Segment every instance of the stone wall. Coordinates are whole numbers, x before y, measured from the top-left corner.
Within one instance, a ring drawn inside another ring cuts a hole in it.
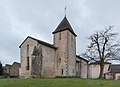
[[[115,80],[114,79],[114,75],[115,74],[111,73],[107,72],[109,73],[105,73],[105,79]]]
[[[73,36],[69,30],[64,30],[66,31],[59,32],[54,34],[54,46],[57,47],[58,47],[57,52],[57,65],[56,63],[57,67],[57,76],[75,76],[75,70],[76,56],[76,43],[75,43],[76,41],[75,36]]]
[[[88,62],[80,57],[78,57],[80,58],[76,57],[76,76],[79,77],[84,78],[88,78]]]
[[[88,78],[88,63],[85,61],[81,59],[81,78]]]
[[[120,80],[120,73],[115,73],[115,80]]]
[[[23,78],[38,77],[54,77],[55,75],[55,50],[56,52],[55,48],[52,48],[43,44],[37,42],[37,41],[30,38],[27,38],[27,39],[22,45],[20,49],[21,61],[20,75],[21,79],[23,76]],[[29,70],[27,70],[27,57],[29,57]],[[33,54],[34,52],[36,46],[36,50],[38,50],[38,54],[36,55]],[[27,45],[29,45],[29,52],[27,52]]]
[[[67,59],[68,63],[68,76],[75,76],[76,74],[76,66],[75,68],[76,64],[76,38],[69,30],[67,33],[68,40],[67,44],[68,42],[68,61]]]
[[[21,68],[19,69],[20,73],[19,74],[21,78],[25,78],[23,77],[27,78],[31,77],[31,55],[33,52],[34,46],[37,46],[37,41],[34,40],[30,38],[27,38],[27,39],[22,45],[20,49],[20,54]],[[29,70],[25,69],[27,68],[27,57],[29,57]],[[29,51],[27,54],[27,45],[29,45]]]
[[[13,63],[13,64],[10,68],[10,76],[17,77],[19,76],[19,72],[20,64],[18,63]]]
[[[20,63],[15,62],[11,65],[6,64],[4,68],[4,76],[7,77],[19,77],[19,73]]]
[[[99,77],[100,69],[100,65],[98,64],[93,64],[89,65],[89,78],[98,78]],[[103,74],[108,72],[108,68],[110,64],[106,64],[105,63],[104,68]]]
[[[4,73],[6,76],[10,76],[10,73],[11,65],[7,65],[7,63],[4,68]]]
[[[56,55],[57,54],[56,56],[57,58],[56,62],[58,63],[56,64],[57,66],[56,70],[57,68],[57,74],[56,72],[57,76],[66,76],[67,72],[67,65],[66,67],[67,63],[66,59],[67,57],[67,31],[63,31],[60,35],[60,33],[55,33],[54,36],[54,46],[58,48],[57,51]]]
[[[43,66],[42,69],[43,67],[43,76],[46,77],[54,77],[55,75],[55,52],[56,50],[52,48],[48,47],[44,45],[42,45],[42,52],[43,58],[42,56],[43,60],[42,62]]]

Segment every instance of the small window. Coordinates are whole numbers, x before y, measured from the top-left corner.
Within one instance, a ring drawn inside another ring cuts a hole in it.
[[[71,41],[73,41],[73,35],[71,33]]]
[[[29,52],[29,45],[27,45],[27,55]]]
[[[29,57],[27,57],[27,63],[26,70],[29,70]]]
[[[61,31],[59,34],[59,40],[61,40]]]
[[[63,75],[63,68],[61,74]]]
[[[59,63],[61,63],[61,58],[59,58]]]

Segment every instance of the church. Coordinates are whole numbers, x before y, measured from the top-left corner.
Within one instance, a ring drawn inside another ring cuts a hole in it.
[[[72,77],[76,76],[84,78],[87,78],[88,76],[88,61],[85,59],[77,55],[76,54],[76,38],[77,36],[70,24],[66,16],[65,16],[56,29],[52,32],[53,36],[53,44],[48,43],[40,40],[33,37],[29,36],[25,39],[19,47],[20,49],[20,60],[21,66],[19,70],[19,74],[20,78],[24,78],[47,77],[55,77],[59,76]]]

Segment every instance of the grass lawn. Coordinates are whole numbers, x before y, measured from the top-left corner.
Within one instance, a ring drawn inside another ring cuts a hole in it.
[[[46,78],[48,79],[0,79],[0,87],[120,87],[120,83],[119,79],[118,81],[108,80],[102,80],[92,79],[88,79],[72,78],[48,78],[50,79]]]

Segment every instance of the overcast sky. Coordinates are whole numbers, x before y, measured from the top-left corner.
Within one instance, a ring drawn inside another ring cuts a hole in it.
[[[36,38],[47,42],[52,44],[52,33],[58,25],[63,18],[65,14],[64,10],[65,6],[67,6],[67,10],[66,14],[69,21],[77,35],[77,54],[80,54],[84,52],[88,43],[88,41],[86,37],[90,36],[91,34],[98,30],[104,29],[106,27],[110,26],[115,26],[114,29],[115,32],[120,32],[120,0],[0,0],[0,61],[4,64],[8,63],[9,64],[13,63],[15,61],[19,62],[20,58],[19,53],[19,46],[22,42],[27,36],[31,36]]]

